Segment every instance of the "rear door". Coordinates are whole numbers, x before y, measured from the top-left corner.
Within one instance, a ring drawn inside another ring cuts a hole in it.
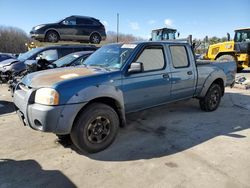
[[[76,18],[76,22],[78,31],[77,34],[77,38],[80,40],[89,40],[90,35],[94,30],[95,25],[94,21],[88,18]]]
[[[195,65],[190,61],[194,61],[193,57],[190,59],[191,55],[192,55],[190,51],[188,51],[188,49],[186,45],[178,44],[176,45],[171,45],[169,46],[170,56],[172,61],[171,68],[171,86],[172,84],[171,91],[171,100],[177,100],[192,97],[194,94],[196,83],[196,69]]]
[[[74,49],[72,48],[58,48],[58,52],[59,60],[62,56],[63,57],[67,55],[74,52]]]
[[[169,100],[171,87],[170,82],[169,68],[167,65],[164,46],[160,45],[148,45],[142,49],[138,56],[134,60],[133,62],[141,62],[143,65],[144,71],[140,73],[135,73],[127,75],[124,75],[122,82],[123,82],[122,87],[123,92],[124,96],[124,100],[125,108],[127,112],[135,111],[146,108],[158,105],[158,104],[163,103]]]

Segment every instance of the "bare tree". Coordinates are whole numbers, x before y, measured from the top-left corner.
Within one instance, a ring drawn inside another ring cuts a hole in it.
[[[131,34],[127,34],[119,33],[119,42],[130,42],[144,40],[143,38],[139,37],[137,37]],[[105,42],[106,43],[113,43],[117,42],[117,33],[112,31],[108,31],[107,34],[107,38]]]
[[[21,53],[27,51],[27,46],[26,48],[25,43],[30,42],[31,39],[30,39],[24,31],[18,28],[14,27],[12,27],[0,26],[0,52],[9,53]]]

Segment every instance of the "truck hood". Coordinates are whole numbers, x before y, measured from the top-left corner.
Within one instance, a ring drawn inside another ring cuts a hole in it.
[[[50,87],[55,84],[62,81],[73,79],[80,77],[93,75],[95,74],[107,72],[105,69],[97,68],[90,68],[79,66],[81,67],[74,67],[60,68],[42,71],[37,72],[29,74],[23,78],[22,83],[23,83],[27,86],[33,88]]]

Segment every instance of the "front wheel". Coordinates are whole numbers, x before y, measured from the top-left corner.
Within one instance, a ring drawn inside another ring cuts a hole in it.
[[[70,135],[73,142],[81,151],[86,151],[90,153],[94,153],[103,150],[112,144],[117,134],[119,125],[119,119],[117,114],[115,110],[109,106],[105,104],[99,103],[93,103],[81,112],[78,117],[73,127]]]
[[[50,42],[55,43],[59,41],[59,36],[57,32],[53,31],[48,31],[48,33],[46,35],[45,40],[46,42]]]
[[[217,109],[220,103],[222,95],[222,91],[221,87],[217,84],[212,84],[206,94],[205,97],[200,99],[199,101],[201,110],[209,112],[213,111]]]

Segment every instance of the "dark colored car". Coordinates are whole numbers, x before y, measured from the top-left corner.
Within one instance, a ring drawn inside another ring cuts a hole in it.
[[[8,81],[9,80],[11,75],[16,74],[14,75],[18,74],[23,71],[26,70],[26,66],[24,62],[28,60],[45,60],[49,63],[51,63],[68,54],[79,51],[94,51],[98,48],[97,47],[92,45],[60,45],[56,46],[51,46],[35,48],[22,54],[20,54],[16,61],[11,59],[2,61],[0,64],[0,79],[4,82]]]
[[[33,38],[39,41],[53,42],[57,42],[60,40],[72,41],[89,42],[96,44],[99,44],[101,41],[106,39],[106,33],[104,25],[97,19],[96,19],[92,17],[81,16],[77,16],[73,15],[73,16],[68,17],[58,22],[54,23],[47,24],[43,24],[33,27],[31,32],[30,33],[32,38]]]
[[[79,52],[75,52],[67,55],[48,65],[44,64],[44,61],[34,60],[30,60],[25,62],[25,63],[27,67],[26,71],[23,72],[17,76],[16,76],[11,80],[9,80],[9,89],[13,95],[16,86],[21,80],[24,76],[30,73],[43,70],[57,68],[67,67],[72,66],[76,66],[83,65],[85,60],[95,51],[81,51]]]
[[[15,58],[15,56],[10,54],[4,53],[0,53],[0,62],[5,61],[3,60],[11,59]]]
[[[75,52],[67,55],[59,59],[51,64],[52,67],[55,68],[66,67],[70,66],[74,66],[83,65],[85,60],[95,51],[81,51],[79,52]]]
[[[52,63],[46,64],[46,60],[44,64],[44,61],[34,60],[26,61],[25,63],[27,68],[27,72],[26,74],[38,71],[49,69],[65,67],[82,65],[87,57],[88,57],[95,51],[78,51],[80,52],[75,52],[67,55],[57,60]]]

